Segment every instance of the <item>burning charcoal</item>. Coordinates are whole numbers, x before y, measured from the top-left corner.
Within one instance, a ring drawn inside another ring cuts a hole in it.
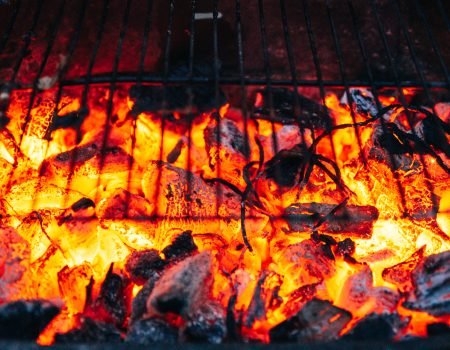
[[[325,219],[321,225],[319,230],[333,234],[346,234],[362,238],[367,238],[371,237],[373,224],[378,218],[378,211],[375,207],[369,206],[361,206],[349,204],[342,207],[333,212],[336,206],[332,204],[318,203],[310,203],[294,204],[288,207],[284,213],[290,228],[295,231],[306,232],[311,231],[316,227],[317,223]]]
[[[445,323],[433,323],[428,325],[427,326],[427,332],[428,336],[448,335],[450,334],[450,325],[449,325]]]
[[[147,311],[147,301],[149,297],[152,292],[156,282],[160,277],[160,271],[152,275],[147,281],[142,288],[137,294],[132,301],[130,320],[130,323],[133,323],[142,318]]]
[[[176,112],[186,114],[198,114],[210,111],[226,103],[225,96],[219,90],[219,98],[216,104],[216,97],[214,89],[209,86],[195,86],[190,88],[185,85],[178,85],[165,87],[159,86],[139,86],[135,85],[130,88],[129,95],[134,104],[131,111],[132,115],[136,116],[144,112],[152,112],[167,113]]]
[[[289,277],[295,285],[302,286],[308,285],[320,282],[324,279],[331,276],[335,271],[335,262],[324,254],[322,249],[323,245],[314,241],[309,239],[295,244],[290,245],[276,253],[274,257],[274,262],[281,266],[289,266]]]
[[[158,272],[163,270],[167,263],[159,256],[159,252],[153,249],[147,249],[149,250],[137,251],[133,252],[128,256],[125,267],[130,276],[132,282],[136,284],[141,285],[145,283],[152,275]]]
[[[330,302],[317,299],[313,299],[304,306],[301,311],[294,316],[271,329],[269,333],[271,342],[289,342],[328,341],[337,339],[340,332],[352,318],[351,313],[347,311],[334,306]]]
[[[126,338],[126,342],[135,343],[144,345],[155,344],[172,344],[177,343],[178,339],[178,329],[170,325],[162,319],[154,318],[148,318],[146,319],[140,320],[134,323],[129,327]]]
[[[422,260],[417,266],[412,273],[412,281],[415,289],[409,295],[403,306],[410,309],[424,311],[434,316],[450,315],[450,251],[429,256]]]
[[[110,197],[103,200],[99,203],[97,211],[97,216],[102,219],[114,219],[114,220],[126,218],[142,218],[149,217],[153,211],[153,206],[144,198],[138,195],[130,193],[126,190],[119,188],[112,193]]]
[[[185,170],[160,161],[151,161],[147,169],[144,174],[142,182],[143,191],[148,201],[155,203],[157,215],[168,217],[206,217],[217,216],[218,210],[223,207],[226,211],[226,215],[234,215],[239,219],[240,207],[240,198],[220,185],[223,195],[219,200],[219,209],[216,204],[218,199],[215,186],[204,181],[198,176]],[[159,186],[156,185],[158,180],[160,181]]]
[[[82,108],[76,111],[70,112],[64,115],[58,115],[52,118],[52,120],[48,128],[46,133],[45,138],[49,140],[52,132],[58,129],[64,129],[71,128],[78,132],[85,119],[89,113],[89,110],[86,108]]]
[[[225,313],[223,308],[221,305],[211,302],[204,302],[193,312],[189,313],[183,331],[183,335],[188,341],[201,342],[205,342],[217,344],[222,343],[226,336],[227,332],[225,318]]]
[[[167,162],[171,164],[175,163],[180,155],[182,150],[186,145],[184,138],[180,138],[180,139],[177,143],[173,149],[167,156]]]
[[[70,268],[66,266],[57,273],[58,281],[58,286],[61,293],[64,298],[67,307],[72,310],[81,310],[85,307],[88,296],[88,287],[93,277],[92,267],[87,264],[79,265]]]
[[[360,320],[353,329],[342,338],[344,339],[362,341],[372,340],[373,341],[388,341],[392,340],[397,331],[404,325],[398,314],[394,313],[395,314],[371,314]]]
[[[423,120],[419,121],[414,128],[417,136],[421,139],[427,144],[433,146],[436,150],[444,153],[446,157],[450,157],[450,145],[448,141],[448,136],[446,136],[450,134],[450,125],[444,122],[438,117],[432,114],[426,116]]]
[[[167,261],[168,260],[181,260],[197,252],[198,251],[197,247],[194,242],[192,235],[192,231],[187,230],[189,231],[185,231],[176,237],[172,242],[172,243],[162,250]]]
[[[316,294],[319,285],[317,282],[316,284],[306,285],[299,288],[290,293],[285,304],[283,308],[283,314],[290,317],[296,313],[302,308],[304,304],[312,299]]]
[[[113,324],[94,320],[90,318],[83,318],[79,327],[63,334],[55,334],[55,344],[68,343],[114,343],[121,342],[121,335],[117,328]]]
[[[47,301],[39,300],[18,300],[0,306],[0,339],[4,339],[26,341],[35,341],[39,335],[52,320],[52,319],[58,315],[60,311],[60,307]]]
[[[73,204],[72,204],[71,208],[74,212],[78,212],[77,211],[90,208],[90,207],[95,208],[95,204],[91,199],[87,198],[82,198]]]
[[[401,292],[411,291],[413,289],[412,278],[412,273],[423,258],[425,250],[425,247],[423,247],[406,260],[402,262],[391,267],[387,268],[383,270],[382,275],[383,279],[394,284],[398,287]]]
[[[366,147],[367,158],[383,162],[395,170],[402,170],[406,171],[419,169],[420,164],[412,156],[414,149],[408,140],[403,140],[405,139],[397,134],[399,129],[394,123],[385,123],[383,127],[381,124],[374,124],[370,146]]]
[[[299,109],[296,116],[296,101],[295,92],[282,88],[276,89],[266,89],[258,92],[253,113],[253,117],[257,119],[264,119],[285,124],[291,124],[300,123],[303,127],[311,129],[329,129],[332,125],[332,120],[325,108],[321,105],[297,93]],[[273,115],[271,115],[271,103],[272,101]]]
[[[84,197],[81,193],[53,185],[50,180],[43,177],[42,178],[25,181],[11,187],[10,191],[3,197],[13,211],[9,214],[13,215],[22,214],[27,214],[34,210],[37,210],[47,208],[55,208],[59,209],[64,207],[66,198],[70,198],[76,201]]]
[[[349,238],[347,238],[342,241],[338,242],[337,245],[336,253],[339,255],[347,256],[353,254],[355,250],[355,243]]]
[[[212,260],[211,256],[207,251],[203,253],[187,258],[176,265],[166,270],[158,281],[157,281],[153,290],[147,301],[147,310],[149,314],[172,312],[184,316],[189,315],[192,310],[198,305],[204,302],[205,298],[208,293],[211,282],[211,268]]]
[[[131,297],[131,289],[129,284],[122,276],[115,274],[112,270],[113,265],[112,264],[102,284],[99,295],[93,306],[93,311],[96,316],[101,315],[102,311],[108,314],[104,317],[106,321],[113,321],[118,326],[123,325],[129,312],[128,302]]]
[[[10,299],[15,294],[16,294],[25,282],[25,278],[29,264],[30,254],[30,247],[28,242],[18,234],[16,230],[10,227],[0,226],[0,303],[4,300]]]
[[[378,108],[375,99],[373,95],[369,90],[360,88],[350,88],[349,90],[352,100],[353,107],[358,113],[368,115],[375,117],[378,113]],[[341,104],[349,105],[350,102],[346,92],[341,99]]]

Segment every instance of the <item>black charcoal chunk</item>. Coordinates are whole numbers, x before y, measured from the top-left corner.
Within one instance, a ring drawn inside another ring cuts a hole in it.
[[[55,343],[114,343],[121,342],[122,339],[119,331],[113,324],[94,320],[90,318],[85,318],[81,320],[81,325],[77,328],[63,334],[55,334]]]
[[[78,210],[86,209],[90,207],[95,208],[95,204],[91,199],[84,197],[72,204],[71,209],[75,212],[80,211]]]
[[[408,296],[403,306],[410,309],[424,311],[434,316],[439,316],[450,315],[450,250],[442,253],[431,255],[421,261],[417,266],[412,273],[412,281],[414,288]]]
[[[173,327],[163,320],[158,318],[146,318],[138,321],[134,323],[129,327],[126,339],[127,342],[136,343],[144,345],[155,344],[172,344],[177,343],[178,339],[178,332],[177,328]]]
[[[161,277],[156,283],[147,301],[147,310],[149,315],[156,314],[162,314],[170,312],[183,316],[187,315],[199,305],[208,297],[211,283],[211,274],[212,258],[209,252],[205,252],[185,259],[164,271]]]
[[[180,260],[189,256],[193,254],[198,251],[198,249],[193,239],[192,232],[193,231],[187,230],[177,236],[172,242],[172,243],[162,250],[165,256],[166,260]]]
[[[437,150],[442,152],[447,156],[445,157],[450,157],[450,144],[448,141],[448,134],[450,134],[450,126],[438,117],[434,115],[430,114],[415,126],[415,131],[418,136],[427,144],[433,146]]]
[[[47,301],[39,300],[19,300],[13,302],[7,303],[0,306],[0,339],[29,341],[33,341],[37,339],[39,335],[44,329],[60,311],[61,308]]]
[[[85,119],[89,114],[89,110],[86,108],[82,108],[76,111],[70,112],[64,115],[58,115],[52,118],[52,120],[47,130],[45,138],[50,140],[52,132],[58,129],[65,129],[70,128],[78,131],[83,123]]]
[[[167,264],[159,255],[158,251],[153,249],[147,249],[149,250],[138,251],[132,252],[127,258],[125,267],[133,283],[140,285],[144,284],[151,276],[160,271],[162,271]]]
[[[132,301],[130,319],[130,323],[133,323],[143,317],[147,311],[147,301],[149,297],[152,292],[156,282],[160,277],[160,273],[155,273],[149,278],[142,288],[137,294]]]
[[[332,120],[325,107],[318,103],[300,94],[295,95],[296,92],[283,88],[259,90],[263,100],[254,107],[253,117],[257,119],[265,119],[286,124],[300,123],[303,127],[313,129],[329,129],[333,124]],[[298,114],[295,113],[298,102]],[[273,110],[271,114],[271,106]]]
[[[321,341],[330,341],[338,338],[340,332],[352,318],[351,313],[345,310],[332,305],[329,301],[325,301],[317,299],[313,299],[304,305],[301,311],[294,316],[274,327],[269,332],[271,342],[298,342]]]
[[[130,290],[128,281],[121,276],[113,272],[111,267],[104,280],[98,297],[95,302],[94,309],[101,308],[108,313],[114,323],[118,326],[123,325],[128,314],[128,304],[127,302],[130,296],[129,294]]]
[[[202,304],[194,311],[189,314],[186,321],[183,331],[183,335],[186,340],[194,342],[204,342],[218,344],[223,342],[227,335],[226,318],[223,308],[218,304],[210,302],[207,302]]]
[[[345,339],[361,341],[369,340],[387,341],[392,340],[395,334],[396,326],[399,322],[399,317],[395,314],[377,315],[379,314],[370,314],[358,322],[350,332],[346,334],[343,338]]]

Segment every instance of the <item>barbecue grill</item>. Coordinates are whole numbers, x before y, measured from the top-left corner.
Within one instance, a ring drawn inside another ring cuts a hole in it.
[[[386,99],[394,101],[393,113],[401,109],[408,129],[406,146],[422,135],[413,126],[419,114],[438,116],[448,125],[450,114],[445,118],[437,106],[450,103],[449,3],[442,1],[365,0],[361,1],[310,0],[224,1],[215,0],[169,1],[150,0],[52,1],[13,0],[0,2],[0,126],[18,124],[22,132],[15,141],[22,146],[30,136],[49,142],[36,157],[38,179],[53,176],[54,181],[67,180],[66,192],[55,192],[53,200],[72,210],[70,218],[66,212],[58,220],[62,226],[67,220],[90,222],[91,218],[76,214],[98,205],[116,173],[127,185],[120,197],[124,204],[122,218],[160,227],[167,218],[171,203],[161,205],[165,186],[186,177],[188,206],[172,215],[185,231],[184,220],[210,226],[218,231],[215,221],[240,223],[242,249],[254,250],[255,240],[245,229],[255,224],[262,233],[260,198],[251,196],[262,171],[266,147],[277,165],[276,155],[285,148],[285,140],[276,134],[283,125],[295,125],[303,142],[309,136],[314,147],[322,140],[329,140],[331,159],[314,158],[315,163],[339,185],[340,173],[329,164],[341,164],[332,135],[334,122],[326,120],[332,113],[327,95],[341,96],[340,105],[347,105],[351,120],[347,127],[353,130],[359,153],[368,155],[361,132],[369,122],[378,121],[383,132],[389,129],[389,121],[380,112],[388,113]],[[337,207],[289,206],[286,212],[269,214],[271,221],[286,220],[293,232],[319,228],[340,233],[351,226],[346,220],[350,217],[355,229],[370,234],[379,212],[340,199]],[[432,164],[427,157],[438,153],[434,144],[418,154],[424,179],[421,183],[431,207],[417,213],[412,206],[398,160],[399,153],[391,148],[385,158],[400,205],[402,218],[431,220],[441,207],[436,194],[435,161],[448,173],[448,159],[437,154]],[[135,160],[139,145],[137,119],[141,113],[159,114],[157,141],[158,156],[151,159],[158,169],[155,177],[147,180],[147,187],[159,187],[153,192],[144,189],[145,198],[155,206],[151,215],[133,216],[134,204],[137,199],[132,175],[139,162]],[[216,114],[205,130],[211,175],[206,181],[195,162],[198,118]],[[230,144],[247,165],[239,174],[241,182],[234,183],[227,177],[229,164],[222,160],[221,146]],[[396,343],[391,347],[422,346],[429,348],[445,348],[450,342],[448,331],[443,328],[442,335]],[[84,144],[82,150],[72,151],[83,140],[82,127],[95,131],[96,123],[85,126],[89,113],[94,110],[105,118],[99,121],[98,130],[102,132],[93,144]],[[99,171],[89,185],[77,181],[77,174],[89,170],[79,170],[81,159],[94,160]],[[129,154],[114,145],[114,128],[130,122]],[[72,130],[70,147],[51,154],[50,142],[60,130]],[[78,197],[75,205],[67,191],[90,185],[100,189],[90,199]],[[255,120],[264,122],[270,132],[265,145],[253,139],[252,129]],[[13,160],[10,175],[1,186],[6,199],[10,200],[18,164]],[[378,348],[377,339],[368,335],[369,345],[350,339],[329,344],[330,348],[346,345]],[[41,197],[32,194],[28,210],[42,227],[43,215],[38,209]],[[203,204],[199,182],[204,180],[213,186],[214,199]],[[270,177],[281,187],[281,178],[288,177],[287,170],[276,165]],[[240,206],[224,213],[220,207],[238,193]],[[241,130],[223,119],[227,109],[241,112],[234,120]],[[185,170],[181,173],[169,164],[178,164],[186,151]],[[50,103],[49,111],[36,120],[37,107]],[[176,143],[169,140],[178,127],[185,131]],[[12,115],[19,104],[25,107],[17,123]],[[304,169],[299,181],[307,183],[312,170]],[[66,96],[75,96],[79,102],[73,109]],[[361,168],[371,169],[367,157],[363,155]],[[130,107],[125,116],[118,107],[119,102]],[[5,342],[5,348],[21,348],[15,342]],[[311,213],[322,217],[311,225]],[[119,158],[123,164],[115,168],[113,162]],[[106,215],[119,215],[108,207]],[[251,155],[264,154],[257,162]],[[37,179],[36,194],[42,186]],[[54,94],[48,103],[47,92]],[[133,240],[131,251],[138,250]],[[60,167],[67,172],[58,176]],[[236,136],[242,130],[242,139]]]

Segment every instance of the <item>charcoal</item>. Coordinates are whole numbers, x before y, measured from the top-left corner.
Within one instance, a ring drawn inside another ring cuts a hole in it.
[[[313,299],[304,305],[301,311],[292,317],[284,321],[270,330],[269,334],[271,342],[290,342],[327,341],[335,340],[339,337],[339,333],[352,318],[351,313],[343,309],[334,306],[328,301]]]
[[[347,238],[337,243],[337,247],[336,252],[338,255],[346,256],[351,255],[355,252],[355,245],[354,241],[349,238]]]
[[[403,306],[410,309],[424,311],[434,316],[450,315],[450,250],[442,253],[428,256],[419,263],[412,273],[412,280],[414,288],[408,296]]]
[[[445,335],[449,335],[450,333],[450,325],[446,324],[447,323],[437,322],[439,323],[434,323],[427,325],[427,332],[428,336],[434,336]]]
[[[354,110],[361,114],[369,115],[373,117],[377,116],[378,112],[378,108],[375,99],[373,95],[370,91],[366,89],[356,88],[350,88],[349,91],[352,99],[352,103]],[[341,99],[341,103],[349,106],[350,102],[346,92]]]
[[[143,316],[147,311],[147,301],[149,297],[152,292],[156,282],[160,278],[160,274],[159,272],[151,275],[151,277],[147,281],[142,288],[137,294],[132,301],[130,319],[130,323],[134,323],[143,317]]]
[[[57,344],[86,343],[116,343],[121,342],[122,339],[119,330],[112,324],[108,322],[97,321],[90,318],[82,318],[80,327],[70,330],[69,332],[62,334],[59,333],[55,335],[55,343]]]
[[[123,325],[129,313],[128,301],[131,297],[130,293],[131,291],[129,283],[121,276],[112,271],[112,264],[102,284],[99,295],[93,306],[94,311],[97,315],[102,313],[102,311],[106,312],[107,314],[106,320],[113,321],[118,326]]]
[[[400,323],[399,320],[399,316],[396,314],[370,314],[361,320],[353,327],[351,331],[344,336],[343,339],[362,341],[388,341],[392,340],[395,334],[396,325]]]
[[[198,249],[193,240],[192,231],[188,230],[180,234],[173,240],[171,244],[170,244],[162,250],[167,261],[168,260],[181,260],[197,252]]]
[[[317,291],[317,287],[319,286],[319,282],[314,284],[306,285],[299,288],[290,293],[285,304],[283,308],[283,313],[289,317],[297,313],[305,303],[311,300],[315,295]]]
[[[428,115],[414,127],[416,135],[420,138],[427,144],[433,146],[436,150],[444,153],[446,157],[450,157],[450,144],[447,135],[450,134],[450,126],[435,115]]]
[[[382,275],[383,279],[394,284],[398,287],[401,292],[411,291],[413,289],[412,278],[412,272],[417,266],[423,258],[425,250],[425,247],[422,247],[410,257],[404,261],[393,266],[383,270]]]
[[[91,199],[84,197],[72,204],[71,209],[75,212],[80,211],[78,210],[86,209],[90,207],[95,208],[95,204]]]
[[[110,196],[99,203],[97,210],[97,216],[102,219],[115,219],[132,218],[134,219],[150,217],[153,211],[153,206],[144,198],[138,195],[130,193],[126,190],[119,188],[113,192]]]
[[[182,149],[186,146],[185,142],[183,138],[180,138],[180,139],[172,150],[167,156],[167,162],[171,164],[176,162],[181,153]]]
[[[164,162],[156,161],[150,161],[143,177],[142,184],[142,188],[146,198],[150,202],[155,204],[156,208],[155,214],[167,217],[217,217],[217,214],[222,207],[227,210],[226,215],[231,216],[240,217],[240,198],[222,185],[218,185],[223,194],[219,199],[217,196],[217,188],[212,184],[207,183],[197,175]],[[219,203],[219,209],[217,206],[217,200]],[[157,184],[158,179],[161,181]]]
[[[289,274],[292,282],[299,287],[323,281],[326,277],[331,277],[335,271],[335,261],[326,256],[322,249],[323,245],[312,240],[308,239],[298,243],[292,244],[276,253],[274,256],[274,262],[282,266],[289,266]]]
[[[293,187],[298,181],[299,173],[300,169],[304,162],[304,155],[305,149],[300,145],[296,145],[292,149],[279,151],[274,157],[265,163],[264,168],[265,177],[274,180],[279,186],[289,188]]]
[[[177,343],[178,339],[178,329],[170,325],[162,319],[156,318],[146,318],[138,321],[134,323],[129,327],[126,337],[126,342],[135,343],[143,345],[156,344],[172,344]]]
[[[362,238],[367,238],[371,237],[373,224],[378,218],[378,210],[374,207],[370,206],[346,205],[333,212],[336,206],[332,204],[318,203],[313,202],[309,203],[294,204],[288,207],[285,211],[285,217],[291,229],[295,231],[301,231],[305,232],[313,230],[319,221],[326,217],[326,219],[320,227],[320,230],[332,234],[346,234]]]
[[[190,114],[199,114],[204,112],[208,112],[226,103],[225,95],[219,90],[219,97],[217,103],[214,88],[208,85],[193,86],[190,90],[188,85],[184,84],[182,85],[174,85],[165,87],[159,86],[139,86],[135,85],[130,88],[129,93],[129,97],[134,103],[131,112],[132,115],[136,116],[144,112],[152,112],[167,113],[174,112]]]
[[[60,307],[50,302],[42,300],[19,300],[13,302],[7,303],[0,306],[0,339],[27,341],[34,341],[45,328],[60,312]]]
[[[333,124],[332,120],[325,107],[304,96],[297,94],[298,108],[298,114],[295,113],[296,101],[295,92],[284,88],[266,89],[259,91],[263,99],[262,103],[255,106],[252,117],[258,119],[264,119],[287,124],[293,124],[300,123],[303,127],[311,129],[329,129]],[[270,95],[272,100],[272,104],[273,114],[271,114]]]
[[[196,342],[205,342],[217,344],[222,343],[227,334],[226,320],[225,313],[222,306],[216,303],[211,302],[202,303],[195,311],[188,314],[182,333],[186,340]]]
[[[167,263],[159,256],[159,252],[153,249],[147,249],[149,250],[136,251],[131,253],[127,258],[125,267],[133,283],[140,285],[144,284],[150,277],[159,272],[163,270]]]
[[[48,141],[51,137],[51,133],[56,130],[60,129],[64,129],[71,128],[78,132],[85,119],[89,115],[89,110],[86,108],[82,108],[76,111],[70,112],[64,115],[58,115],[52,118],[52,120],[48,128],[45,137]]]
[[[147,301],[147,310],[150,315],[154,314],[170,312],[185,316],[198,305],[203,303],[208,294],[211,283],[211,269],[212,259],[210,253],[206,251],[202,253],[185,259],[170,268],[165,270],[160,278],[156,283]]]

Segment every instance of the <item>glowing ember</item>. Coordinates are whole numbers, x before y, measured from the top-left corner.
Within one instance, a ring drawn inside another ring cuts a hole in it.
[[[291,112],[282,101],[293,92],[275,91],[273,111],[268,111],[265,91],[255,93],[254,118],[245,123],[241,111],[225,105],[217,112],[199,109],[196,116],[178,110],[163,119],[160,113],[146,111],[143,99],[136,113],[136,98],[128,97],[129,86],[120,86],[112,97],[104,87],[91,88],[87,106],[81,107],[81,90],[67,90],[57,106],[53,89],[38,96],[31,111],[27,114],[29,91],[14,92],[7,114],[11,119],[0,135],[1,188],[0,301],[46,299],[63,310],[40,334],[39,344],[87,339],[86,328],[107,340],[138,339],[149,329],[158,329],[176,338],[180,327],[186,339],[215,342],[242,337],[267,342],[271,340],[329,340],[356,332],[365,322],[389,314],[394,338],[427,334],[426,326],[435,322],[450,323],[448,286],[440,285],[434,273],[450,276],[450,192],[448,135],[440,131],[449,127],[428,110],[399,108],[395,95],[381,95],[379,107],[368,90],[351,89],[352,112],[347,94],[340,100],[337,93],[326,96],[327,110],[305,97],[301,102],[305,108],[300,119],[288,119]],[[109,100],[112,104],[111,114],[107,115]],[[294,328],[299,321],[304,328]]]

